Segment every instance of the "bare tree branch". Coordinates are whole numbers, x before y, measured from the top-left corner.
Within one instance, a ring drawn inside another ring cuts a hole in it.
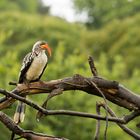
[[[128,115],[124,115],[123,120],[124,120],[124,124],[126,124],[135,118],[139,116],[140,116],[140,110],[136,110],[134,111],[130,114]]]
[[[58,89],[53,90],[48,96],[44,103],[43,103],[42,107],[45,109],[47,109],[47,104],[50,99],[55,96],[59,95],[63,93],[63,89],[58,88]],[[38,110],[36,117],[36,118],[39,122],[40,119],[43,115],[43,113],[39,111]]]
[[[0,112],[0,120],[9,130],[14,132],[16,134],[22,137],[23,138],[27,139],[28,140],[65,140],[65,138],[61,138],[52,136],[49,136],[44,134],[38,133],[34,133],[36,132],[24,130],[21,128],[15,123],[5,114],[2,112]]]
[[[4,95],[4,97],[0,99],[0,110],[2,110],[8,107],[13,104],[16,100],[19,100],[23,102],[47,116],[50,115],[66,115],[83,117],[97,119],[98,121],[96,129],[96,133],[95,138],[97,138],[98,140],[99,135],[100,121],[98,120],[108,121],[106,122],[111,121],[116,123],[127,133],[133,137],[137,139],[140,139],[140,135],[136,134],[136,133],[125,126],[124,124],[126,124],[137,117],[138,116],[140,116],[140,96],[127,89],[115,81],[106,80],[106,79],[98,77],[98,74],[92,58],[90,56],[89,58],[89,62],[91,71],[93,75],[93,77],[89,78],[77,74],[71,77],[49,81],[50,82],[41,81],[30,83],[29,85],[21,84],[11,83],[12,85],[16,85],[15,89],[9,92],[5,90],[1,89],[0,88],[0,93]],[[59,95],[61,92],[59,91],[67,91],[69,90],[78,90],[85,91],[82,93],[85,93],[98,96],[104,99],[105,103],[106,104],[101,104],[102,108],[103,106],[107,112],[106,116],[101,116],[99,110],[97,110],[97,115],[96,115],[89,113],[80,112],[67,110],[49,110],[45,109],[47,105],[48,100],[49,99],[55,95]],[[30,131],[26,131],[21,128],[17,125],[5,114],[1,112],[0,113],[0,121],[5,125],[12,131],[18,135],[27,139],[36,140],[40,139],[43,140],[48,140],[48,136],[42,134],[38,134],[34,132]],[[113,111],[109,108],[107,104],[107,100],[119,106],[129,110],[132,111],[131,114],[125,116],[121,118],[118,118]],[[42,107],[33,102],[22,97],[23,96],[27,95],[31,95],[33,94],[49,94],[48,98],[44,103]],[[64,138],[49,137],[50,140],[58,139],[62,139]],[[108,118],[108,113],[112,116]],[[106,131],[105,132],[105,140],[106,138]],[[106,125],[106,130],[108,125],[107,126],[108,122]]]
[[[38,105],[33,102],[18,95],[8,92],[4,90],[0,90],[0,93],[4,93],[2,94],[10,96],[14,99],[20,100],[21,101],[25,103],[35,109],[41,112],[45,115],[64,115],[77,116],[91,118],[103,120],[106,120],[106,117],[98,115],[96,115],[88,113],[74,111],[62,110],[47,110]],[[108,117],[108,121],[116,122],[124,124],[128,123],[130,121],[136,117],[140,115],[140,110],[138,110],[133,112],[129,115],[127,115],[122,118],[110,117]]]
[[[108,139],[107,138],[107,134],[108,122],[108,115],[107,106],[108,106],[106,98],[103,92],[99,89],[95,83],[91,82],[91,83],[93,86],[93,88],[94,86],[97,90],[102,96],[104,100],[106,108],[106,125],[104,135],[104,140]],[[98,111],[100,111],[99,109]],[[90,83],[90,82],[89,81],[89,83]],[[99,122],[98,121],[98,123],[99,123]],[[97,134],[98,134],[98,133],[97,132]]]
[[[140,96],[135,94],[121,85],[114,81],[111,81],[95,77],[91,78],[87,78],[77,74],[72,77],[62,79],[54,80],[47,82],[38,82],[30,83],[29,87],[23,84],[18,84],[16,88],[12,91],[11,92],[15,94],[27,95],[34,94],[49,93],[53,91],[55,89],[61,88],[64,90],[62,91],[73,90],[80,90],[85,92],[83,93],[87,93],[91,95],[102,96],[97,90],[96,88],[95,88],[86,81],[91,81],[95,83],[100,89],[104,94],[106,98],[107,99],[117,105],[121,106],[130,110],[136,110],[140,108]],[[1,110],[11,105],[15,100],[9,97],[9,98],[5,100],[0,103],[0,110]]]
[[[4,90],[2,90],[4,91],[0,90],[1,93],[8,95],[15,99],[19,100],[23,102],[37,110],[41,112],[45,115],[64,115],[77,116],[91,118],[103,120],[106,120],[106,117],[102,116],[100,116],[88,113],[74,111],[62,110],[47,110],[34,103],[33,102],[28,100],[29,99],[25,99],[24,97],[19,96],[15,94],[13,94]],[[118,119],[111,117],[107,119],[110,121],[115,122],[125,123],[124,122],[124,120],[123,119],[119,119],[118,117]]]
[[[94,77],[98,76],[98,73],[96,68],[94,62],[93,58],[90,56],[89,56],[88,60],[92,74],[94,75],[92,76],[96,76]]]
[[[120,128],[122,128],[123,132],[124,131],[128,134],[134,138],[138,140],[140,139],[140,135],[139,135],[135,132],[127,127],[120,123],[117,123]],[[111,116],[112,116],[117,118],[116,114],[112,111],[112,109],[108,107],[107,110]],[[105,109],[106,109],[105,104],[101,103],[101,106]],[[131,117],[130,116],[130,118],[131,118]]]
[[[96,129],[95,133],[94,140],[99,140],[100,128],[100,120],[98,118],[96,125]],[[99,105],[97,101],[96,104],[96,111],[99,116],[100,114],[100,103]]]

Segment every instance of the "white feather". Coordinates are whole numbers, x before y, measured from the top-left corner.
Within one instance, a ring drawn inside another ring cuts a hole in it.
[[[35,57],[31,65],[26,74],[26,79],[30,81],[32,80],[36,80],[41,74],[48,60],[47,55],[46,56],[45,51],[43,51],[39,53],[37,57]]]

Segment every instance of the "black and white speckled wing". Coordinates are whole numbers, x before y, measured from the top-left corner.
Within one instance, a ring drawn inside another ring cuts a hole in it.
[[[34,54],[30,52],[31,53],[29,53],[25,56],[23,60],[21,69],[19,75],[19,81],[17,82],[22,83],[23,83],[26,78],[26,73],[31,65],[34,59],[35,55]]]

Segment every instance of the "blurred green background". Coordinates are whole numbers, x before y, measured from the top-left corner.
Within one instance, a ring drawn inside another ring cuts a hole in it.
[[[88,56],[91,55],[94,57],[98,71],[101,76],[111,80],[115,80],[126,86],[128,88],[137,93],[140,91],[139,84],[140,86],[140,70],[139,72],[140,64],[139,60],[140,52],[140,1],[136,0],[73,0],[75,9],[79,12],[86,12],[88,16],[88,20],[84,23],[76,22],[72,24],[61,18],[51,16],[49,12],[50,7],[44,6],[42,2],[37,0],[30,0],[26,1],[22,0],[1,0],[0,3],[0,88],[6,89],[10,91],[15,87],[8,85],[8,81],[17,81],[22,60],[26,53],[30,52],[33,44],[38,40],[46,40],[52,49],[52,57],[50,58],[48,66],[41,80],[49,80],[67,77],[77,73],[88,77],[92,76],[88,64]],[[37,111],[27,106],[25,122],[21,126],[25,129],[29,129],[38,132],[45,133],[49,135],[62,136],[74,140],[91,140],[94,136],[96,121],[92,119],[64,116],[50,116],[42,118],[40,122],[36,122],[35,116]],[[76,91],[71,91],[64,94],[51,100],[48,107],[50,109],[66,109],[86,112],[95,113],[95,102],[103,99]],[[114,123],[109,123],[107,139],[110,140],[118,140],[123,139],[132,140],[132,138],[125,133]],[[10,139],[11,132],[0,122],[0,140],[5,140]],[[130,112],[129,111],[109,103],[109,105],[116,113],[119,117]],[[28,98],[41,105],[47,95],[36,95]],[[12,106],[3,111],[12,117],[17,104],[15,102]],[[134,126],[139,122],[139,117],[132,122],[128,124],[129,127],[139,133],[140,131]],[[105,126],[105,122],[102,122],[100,139],[102,140]]]

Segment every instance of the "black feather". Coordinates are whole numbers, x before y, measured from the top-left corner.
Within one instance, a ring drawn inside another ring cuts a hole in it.
[[[18,83],[23,83],[26,78],[26,73],[31,65],[35,56],[36,55],[32,55],[34,54],[30,52],[30,53],[27,54],[23,60],[22,66],[20,72],[19,76],[19,80]]]

